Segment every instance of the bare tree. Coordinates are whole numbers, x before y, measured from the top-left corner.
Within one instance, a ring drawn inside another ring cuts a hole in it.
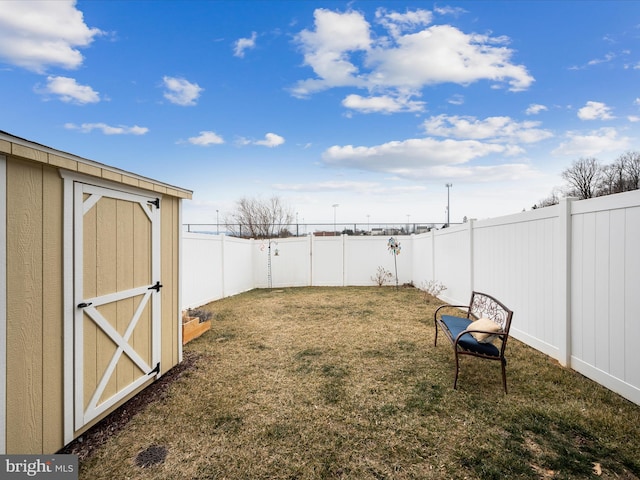
[[[640,152],[633,151],[629,151],[620,156],[617,161],[621,163],[626,182],[625,187],[625,191],[640,189]]]
[[[624,191],[625,180],[624,175],[624,170],[622,167],[622,162],[618,161],[610,165],[603,166],[601,170],[600,181],[597,191],[597,195],[600,196],[608,195]]]
[[[606,165],[602,167],[601,178],[597,195],[606,195],[628,191],[635,190],[640,188],[640,152],[629,151],[620,156],[610,165]]]
[[[531,208],[535,209],[557,204],[562,195],[576,197],[580,199],[584,199],[640,189],[640,151],[629,151],[619,156],[611,165],[601,165],[596,158],[582,158],[573,162],[571,166],[562,172],[562,178],[569,184],[563,189],[555,188],[548,197],[541,200]]]
[[[532,207],[533,209],[542,208],[555,205],[560,202],[561,192],[558,187],[554,187],[549,196],[541,200],[536,204]]]
[[[571,166],[562,172],[562,178],[569,183],[569,187],[568,194],[575,196],[579,199],[586,199],[594,197],[602,174],[602,169],[597,159],[591,157],[587,158],[581,158],[573,162]]]
[[[228,230],[235,236],[239,236],[249,238],[273,238],[286,236],[290,235],[288,228],[292,224],[293,215],[290,207],[285,204],[280,197],[274,196],[266,200],[255,198],[244,197],[237,201],[235,211],[227,217],[226,222]]]

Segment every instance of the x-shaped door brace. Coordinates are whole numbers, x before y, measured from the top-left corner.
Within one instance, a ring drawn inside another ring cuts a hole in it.
[[[87,300],[83,310],[111,339],[117,346],[116,350],[95,391],[85,411],[96,409],[99,401],[123,352],[144,372],[149,373],[151,368],[129,343],[130,338],[153,291],[145,286]],[[143,296],[124,334],[120,335],[107,319],[97,310],[99,306],[139,295]]]

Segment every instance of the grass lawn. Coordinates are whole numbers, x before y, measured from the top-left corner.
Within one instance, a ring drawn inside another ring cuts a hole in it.
[[[511,338],[507,347],[508,396],[502,390],[499,363],[463,357],[457,391],[452,389],[454,361],[450,344],[444,339],[434,348],[433,312],[439,302],[412,288],[355,287],[351,288],[303,288],[256,290],[206,305],[213,314],[211,330],[185,347],[185,355],[196,360],[193,366],[175,381],[160,400],[151,404],[79,466],[81,479],[311,479],[338,478],[363,479],[484,479],[527,478],[535,479],[640,478],[640,407]],[[153,448],[167,453],[163,463],[145,467],[135,465],[142,451],[153,457]],[[513,326],[517,329],[518,311],[514,312]]]

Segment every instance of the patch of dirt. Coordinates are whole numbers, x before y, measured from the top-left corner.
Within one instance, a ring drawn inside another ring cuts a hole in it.
[[[142,468],[146,468],[155,465],[159,464],[164,463],[167,455],[167,449],[163,446],[153,445],[138,454],[135,460],[136,465]]]
[[[185,372],[195,367],[200,355],[199,353],[183,351],[183,361],[164,374],[161,378],[142,391],[80,436],[61,449],[57,453],[78,455],[79,461],[86,460],[113,435],[122,430],[134,416],[143,410],[152,403],[162,400],[171,384],[183,376]]]

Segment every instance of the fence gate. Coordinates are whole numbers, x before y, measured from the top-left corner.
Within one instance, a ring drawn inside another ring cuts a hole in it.
[[[75,430],[79,429],[135,390],[160,375],[160,228],[159,199],[77,182],[74,185],[74,349],[74,402]]]

